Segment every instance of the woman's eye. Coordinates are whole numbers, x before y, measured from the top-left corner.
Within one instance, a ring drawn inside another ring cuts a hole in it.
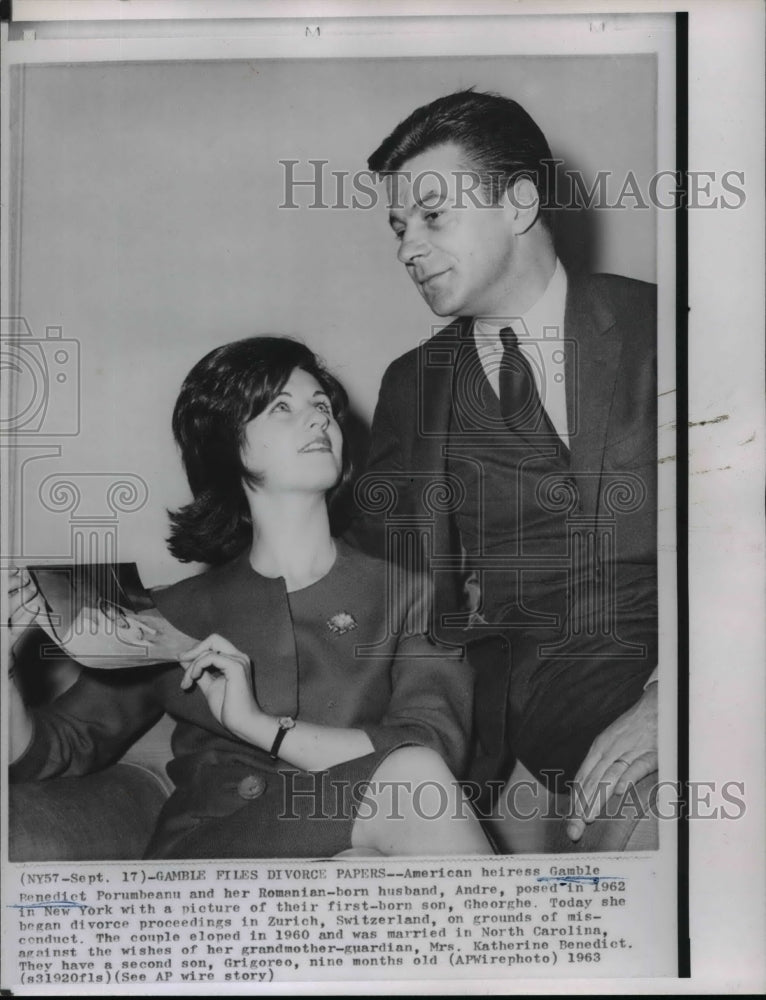
[[[332,415],[331,407],[329,403],[324,401],[321,401],[316,404],[318,410],[328,415]]]
[[[394,230],[393,233],[395,240],[400,241],[403,239],[404,234],[404,230],[402,229],[400,230]]]
[[[277,402],[272,408],[272,412],[283,411],[289,412],[289,408],[288,403],[282,400]]]
[[[439,219],[442,213],[439,211],[432,211],[425,214],[425,219],[430,222],[435,221]]]

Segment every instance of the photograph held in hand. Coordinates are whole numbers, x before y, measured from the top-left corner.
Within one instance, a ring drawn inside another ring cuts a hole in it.
[[[61,650],[82,666],[107,670],[158,664],[180,659],[195,644],[194,640],[175,629],[159,612],[150,593],[143,587],[135,564],[122,565],[30,566],[25,568],[24,581],[29,592],[24,602],[29,610],[36,597],[41,607],[33,619],[56,645],[47,651],[50,656]]]

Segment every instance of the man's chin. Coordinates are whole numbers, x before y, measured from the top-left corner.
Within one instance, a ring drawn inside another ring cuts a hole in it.
[[[434,314],[440,317],[450,317],[457,314],[457,310],[454,307],[454,303],[443,298],[429,298],[424,295],[424,300]]]

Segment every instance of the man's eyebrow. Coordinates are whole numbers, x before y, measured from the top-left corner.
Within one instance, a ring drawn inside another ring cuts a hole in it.
[[[446,200],[445,195],[441,189],[434,189],[428,190],[421,196],[415,199],[415,204],[419,207],[431,207],[426,204],[435,199],[443,204]]]
[[[434,207],[434,202],[440,207],[444,205],[446,201],[444,194],[440,189],[435,188],[425,192],[422,196],[417,197],[409,210],[401,208],[397,209],[390,209],[388,218],[389,224],[392,228],[398,222],[402,222],[405,215],[410,214],[417,209],[428,209]]]

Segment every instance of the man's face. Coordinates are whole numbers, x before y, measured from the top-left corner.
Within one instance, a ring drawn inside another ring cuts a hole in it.
[[[488,196],[476,186],[476,177],[469,174],[470,165],[461,147],[445,143],[404,162],[400,172],[387,179],[390,209],[389,220],[399,245],[398,256],[422,296],[436,315],[502,316],[514,279],[512,268],[516,239],[507,203],[491,206]]]

